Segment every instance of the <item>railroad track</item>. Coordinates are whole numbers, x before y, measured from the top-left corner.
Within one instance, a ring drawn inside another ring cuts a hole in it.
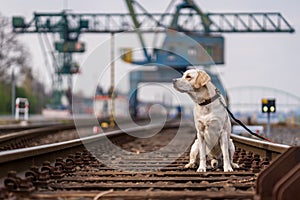
[[[96,124],[95,120],[91,118],[92,119],[77,119],[76,122],[73,121],[68,121],[57,123],[43,123],[32,125],[34,124],[23,126],[25,125],[16,125],[0,126],[0,151],[24,148],[54,143],[71,140],[79,138],[77,131],[81,128],[80,132],[83,133],[83,131],[85,136],[93,135],[93,124]],[[124,124],[128,123],[128,119],[119,119],[119,124]],[[137,122],[140,123],[145,123],[149,119],[138,119]],[[99,124],[100,123],[109,121],[107,119],[98,119]],[[105,131],[113,129],[110,128],[105,128]],[[75,126],[75,122],[78,125]],[[10,131],[3,131],[8,130]]]
[[[193,126],[188,123],[184,124],[178,130],[178,123],[169,123],[157,134],[152,136],[154,129],[159,130],[161,124],[125,130],[127,134],[122,131],[118,130],[71,141],[37,147],[0,152],[0,161],[2,168],[0,175],[3,179],[4,185],[0,198],[55,199],[109,199],[113,198],[124,199],[253,199],[255,195],[256,183],[259,172],[268,166],[272,159],[287,150],[288,146],[270,144],[236,136],[232,137],[237,148],[234,158],[240,165],[240,169],[227,173],[222,172],[221,168],[209,170],[205,173],[198,173],[191,169],[187,170],[182,167],[188,162],[188,148],[195,136]],[[143,135],[143,138],[133,137],[137,135]]]
[[[0,125],[0,136],[5,135],[9,133],[21,131],[33,129],[40,128],[48,127],[52,126],[56,126],[62,124],[61,122],[49,122],[33,123],[29,123],[25,122],[24,124],[22,123],[18,124],[14,124]],[[70,121],[66,121],[69,123],[70,123]]]
[[[77,136],[75,135],[76,131],[71,132],[67,133],[65,131],[71,130],[75,130],[75,126],[72,122],[67,124],[59,124],[48,126],[33,128],[25,128],[25,130],[9,133],[4,134],[0,135],[0,151],[9,150],[23,148],[45,144],[50,143],[54,143],[60,141],[71,139],[73,139]]]

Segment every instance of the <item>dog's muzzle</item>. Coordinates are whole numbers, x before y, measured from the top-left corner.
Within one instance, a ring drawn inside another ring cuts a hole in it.
[[[177,78],[172,80],[173,83],[173,87],[180,92],[184,92],[183,91],[181,88],[180,84],[180,80],[181,79]]]
[[[175,87],[175,89],[178,83],[178,78],[172,80],[173,84],[173,87]]]
[[[177,78],[172,80],[173,84],[174,84],[180,79]]]

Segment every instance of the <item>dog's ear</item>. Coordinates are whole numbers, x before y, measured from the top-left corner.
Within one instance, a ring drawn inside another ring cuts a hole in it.
[[[199,86],[203,86],[207,84],[211,79],[210,77],[206,72],[202,71],[198,71],[198,74],[195,81],[194,86],[197,89],[201,87]]]

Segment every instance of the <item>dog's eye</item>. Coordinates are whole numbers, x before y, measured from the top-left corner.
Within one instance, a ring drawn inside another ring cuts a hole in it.
[[[191,79],[192,78],[189,74],[188,76],[187,74],[186,79]]]

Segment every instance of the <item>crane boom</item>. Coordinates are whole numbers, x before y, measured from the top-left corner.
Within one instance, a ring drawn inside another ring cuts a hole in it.
[[[39,33],[43,32],[52,33],[60,33],[61,31],[60,21],[64,18],[73,22],[73,26],[69,28],[69,33],[100,33],[123,32],[136,32],[136,27],[132,19],[131,14],[125,13],[114,13],[110,14],[96,13],[73,13],[59,12],[57,13],[35,13],[33,18],[27,24],[24,18],[20,17],[13,17],[13,31],[19,33]],[[206,32],[210,33],[275,33],[293,33],[295,30],[281,14],[276,12],[267,13],[261,12],[254,13],[208,13],[204,14],[209,18],[211,24]],[[139,24],[138,26],[141,32],[165,32],[167,28],[170,28],[170,25],[176,14],[177,13],[155,13],[150,15],[145,13],[136,13],[135,16]],[[196,13],[180,13],[179,17],[178,26],[182,27],[181,31],[188,32],[195,32],[204,33],[205,31],[200,14]]]

